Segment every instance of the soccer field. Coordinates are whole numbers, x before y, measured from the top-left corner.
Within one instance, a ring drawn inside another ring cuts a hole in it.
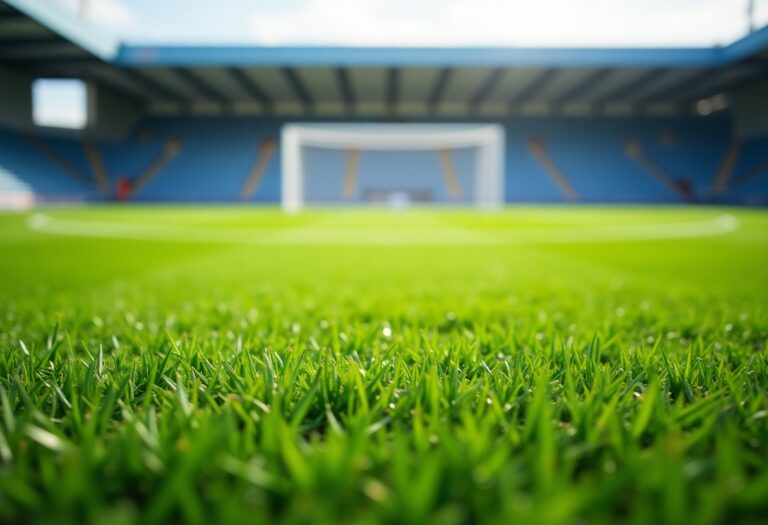
[[[451,210],[426,211],[316,210],[289,217],[276,210],[241,207],[104,206],[43,209],[0,215],[0,522],[201,523],[617,523],[765,523],[768,500],[768,213],[758,210],[693,207],[516,207],[496,214]]]

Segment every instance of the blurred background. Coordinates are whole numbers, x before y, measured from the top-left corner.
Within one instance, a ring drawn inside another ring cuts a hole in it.
[[[0,5],[0,206],[18,208],[38,203],[127,201],[176,202],[246,202],[279,205],[292,212],[308,205],[383,205],[398,208],[435,204],[492,208],[518,202],[675,203],[699,202],[762,205],[768,202],[768,100],[768,2],[759,0],[541,1],[324,1],[318,0],[201,2],[126,0],[1,0]]]

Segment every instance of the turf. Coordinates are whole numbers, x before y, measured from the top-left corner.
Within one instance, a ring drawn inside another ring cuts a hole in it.
[[[0,217],[0,521],[8,523],[646,523],[765,523],[768,504],[768,212],[709,208],[515,208],[495,215],[455,211],[315,211],[288,218],[274,209],[177,207],[56,208]]]

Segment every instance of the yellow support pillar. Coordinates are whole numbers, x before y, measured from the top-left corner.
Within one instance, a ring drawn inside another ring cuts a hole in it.
[[[458,178],[453,160],[453,149],[441,149],[436,151],[438,157],[441,165],[443,177],[449,194],[452,198],[459,199],[464,195]]]
[[[635,139],[629,139],[625,144],[625,153],[631,158],[635,160],[648,171],[647,172],[663,185],[673,192],[685,196],[681,191],[680,187],[677,183],[663,168],[647,155],[639,141]]]
[[[342,196],[348,198],[353,196],[356,188],[359,175],[359,167],[360,151],[355,149],[348,149],[346,152],[346,165],[344,178],[342,188]]]
[[[545,144],[539,139],[532,139],[528,144],[530,152],[542,166],[549,177],[553,181],[560,191],[568,200],[573,201],[578,200],[580,196],[562,171],[555,163],[551,157]]]
[[[167,163],[177,155],[181,148],[181,140],[177,138],[171,138],[166,143],[162,151],[137,178],[133,183],[132,192],[137,193],[151,181]]]
[[[741,150],[742,144],[737,141],[732,141],[729,145],[717,170],[710,191],[711,195],[718,195],[726,190],[733,175]]]
[[[270,137],[266,137],[260,141],[258,148],[258,155],[255,163],[244,183],[240,192],[241,199],[249,199],[253,196],[261,182],[268,166],[277,149],[275,138]]]
[[[106,194],[110,194],[110,186],[108,173],[100,153],[96,145],[93,141],[86,139],[83,144],[86,155],[93,177],[102,193]]]

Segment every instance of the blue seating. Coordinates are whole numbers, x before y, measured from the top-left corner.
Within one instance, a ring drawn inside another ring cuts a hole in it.
[[[26,139],[21,135],[15,132],[0,129],[0,169],[4,174],[5,183],[0,190],[6,192],[22,191],[26,189],[35,193],[38,199],[56,201],[81,201],[99,199],[98,195],[93,186],[78,180],[47,158]],[[58,142],[60,138],[53,141]]]
[[[742,147],[741,153],[735,167],[731,182],[732,189],[727,195],[730,201],[754,205],[768,205],[768,153],[768,136],[746,142]]]
[[[605,118],[601,119],[525,118],[506,121],[506,164],[505,197],[508,202],[564,202],[564,195],[530,149],[531,140],[541,141],[549,158],[579,195],[579,202],[684,202],[684,194],[664,184],[641,162],[627,154],[624,147],[630,139],[642,150],[642,154],[673,181],[684,181],[694,200],[707,200],[717,170],[730,141],[730,126],[727,118]],[[145,119],[130,137],[120,141],[104,141],[96,143],[113,185],[119,177],[138,178],[162,154],[168,141],[177,138],[181,145],[177,155],[172,158],[132,196],[137,201],[239,201],[242,187],[258,159],[260,142],[268,137],[279,137],[282,120],[239,117],[161,117]],[[367,151],[361,152],[353,195],[342,195],[346,158],[343,151],[306,148],[306,191],[314,202],[357,202],[368,199],[372,193],[398,190],[420,192],[436,202],[471,202],[474,191],[472,177],[476,151],[472,148],[453,151],[452,160],[463,196],[457,198],[449,194],[438,156],[432,151],[383,152]],[[96,188],[81,139],[54,135],[37,137],[53,154],[87,179],[79,181],[18,132],[0,128],[0,168],[5,174],[0,192],[26,186],[43,200],[97,200],[106,198]],[[721,202],[768,204],[768,172],[743,179],[768,163],[768,137],[744,143],[727,192],[715,197]],[[279,152],[271,159],[254,194],[248,199],[253,202],[278,203],[281,192]]]

